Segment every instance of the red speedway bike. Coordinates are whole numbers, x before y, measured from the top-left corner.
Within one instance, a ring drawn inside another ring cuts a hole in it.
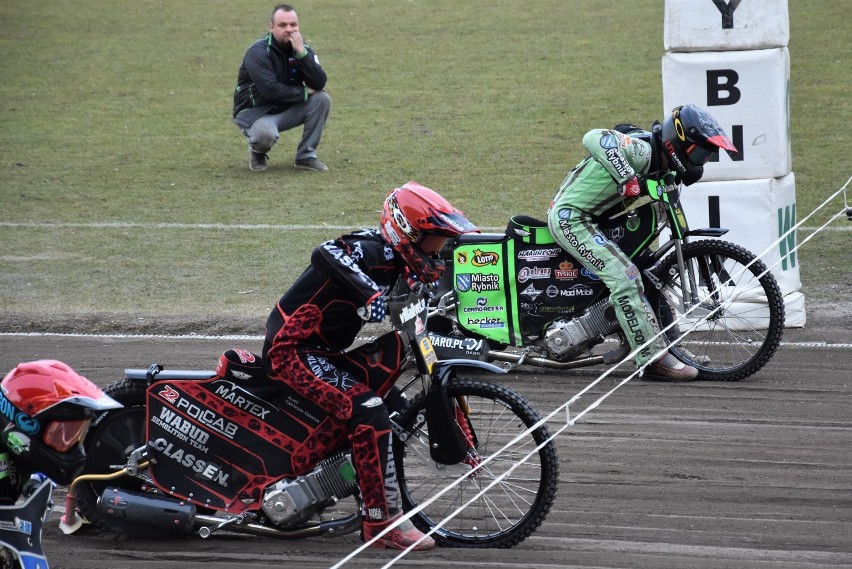
[[[173,370],[155,364],[147,369],[131,369],[104,390],[125,407],[97,415],[84,443],[88,458],[84,474],[73,482],[61,527],[69,534],[81,525],[80,514],[102,531],[133,537],[171,537],[195,533],[205,538],[223,530],[286,539],[340,535],[358,531],[361,525],[358,485],[345,425],[285,386],[264,377],[258,356],[242,350],[243,359],[255,359],[252,367],[224,377],[211,371]],[[411,368],[416,372],[383,396],[391,413],[395,467],[405,510],[423,506],[411,519],[424,533],[442,524],[432,535],[441,546],[509,548],[521,542],[538,528],[551,508],[557,490],[558,456],[546,426],[529,429],[541,420],[537,410],[518,393],[489,379],[488,372],[504,372],[493,364],[465,359],[438,360],[426,332],[429,292],[424,288],[389,298],[389,314],[393,329],[373,342],[377,359],[395,351],[387,347],[403,343],[392,373]],[[450,491],[433,498],[457,479],[462,481]],[[450,514],[472,500],[455,518]],[[476,377],[465,377],[465,370],[476,370]],[[486,460],[500,450],[499,460]]]

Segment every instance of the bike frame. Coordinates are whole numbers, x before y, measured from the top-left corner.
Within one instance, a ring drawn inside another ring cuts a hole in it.
[[[669,286],[670,306],[682,313],[691,312],[698,316],[708,316],[717,308],[710,305],[701,307],[699,280],[694,267],[687,264],[684,259],[684,248],[689,242],[691,237],[705,237],[718,238],[727,233],[728,229],[716,228],[689,229],[679,198],[680,191],[678,184],[647,180],[647,194],[605,214],[600,220],[601,227],[617,226],[630,227],[630,218],[651,219],[651,225],[637,242],[625,249],[625,253],[638,267],[648,290],[660,293],[663,289],[663,281],[656,275],[661,263],[673,249],[680,278],[677,291]],[[562,369],[572,369],[591,365],[615,363],[627,354],[622,351],[608,352],[601,356],[595,356],[559,362],[547,359],[542,360],[530,352],[532,347],[525,347],[518,356],[504,352],[489,352],[492,358],[508,362],[515,366],[527,363]],[[429,307],[430,315],[450,318],[458,325],[459,298],[452,283],[444,286]],[[507,239],[507,233],[491,233],[462,236],[453,243],[452,250],[461,245],[480,244],[497,244]],[[607,289],[603,288],[588,303],[598,302],[608,295]],[[656,243],[667,229],[670,235],[656,251],[651,246]],[[646,208],[652,208],[652,215],[639,214]],[[626,222],[617,219],[625,215],[629,217]]]
[[[420,285],[408,294],[388,297],[389,315],[393,324],[405,339],[417,372],[402,388],[404,393],[417,382],[421,383],[420,389],[429,397],[435,398],[443,409],[450,409],[457,405],[466,413],[468,409],[465,401],[450,402],[447,390],[458,369],[465,368],[497,373],[507,373],[504,369],[489,363],[476,360],[460,359],[438,360],[430,338],[427,334],[426,320],[431,312],[427,298],[434,299],[434,295],[427,286]],[[460,461],[446,458],[435,445],[449,447],[463,444],[464,437],[454,419],[443,414],[426,413],[431,441],[420,432],[408,433],[391,417],[392,427],[396,436],[403,442],[437,475],[459,477],[470,471],[472,467]]]
[[[671,239],[662,245],[649,257],[650,261],[647,267],[639,267],[645,277],[658,291],[662,289],[662,283],[654,274],[660,262],[673,247],[675,251],[681,286],[680,308],[682,314],[701,303],[698,294],[698,281],[693,267],[687,267],[683,255],[683,248],[693,236],[719,238],[729,231],[724,228],[706,228],[690,230],[681,204],[679,186],[673,184],[667,185],[657,181],[647,180],[648,195],[658,210],[662,210],[661,220],[650,239],[655,240],[668,228],[671,232]]]
[[[419,300],[424,296],[432,300],[441,300],[426,287],[424,292],[414,291],[410,294],[389,297],[389,314],[393,324],[406,339],[412,354],[418,375],[406,384],[406,389],[419,379],[426,392],[432,384],[445,385],[450,381],[454,370],[461,368],[472,368],[497,373],[507,373],[502,369],[489,363],[468,359],[460,359],[438,360],[426,327],[425,322],[434,311],[425,300]],[[417,315],[406,319],[405,314],[411,314],[416,309]]]

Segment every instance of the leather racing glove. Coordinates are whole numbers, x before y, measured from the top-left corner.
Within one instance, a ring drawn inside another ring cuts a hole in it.
[[[634,176],[627,180],[619,186],[618,190],[620,195],[624,197],[636,197],[642,192],[642,185],[637,176]]]
[[[381,295],[376,297],[366,305],[358,310],[359,316],[365,321],[369,323],[379,323],[383,321],[387,315],[387,298]]]

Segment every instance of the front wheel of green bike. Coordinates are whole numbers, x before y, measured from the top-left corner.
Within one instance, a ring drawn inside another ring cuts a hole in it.
[[[699,240],[683,246],[684,270],[681,274],[675,253],[668,254],[654,273],[663,287],[647,295],[663,327],[676,320],[678,324],[667,332],[670,342],[677,342],[669,349],[678,359],[699,369],[699,379],[737,381],[750,376],[759,370],[771,359],[780,343],[784,327],[784,299],[776,280],[763,263],[743,247],[719,240]],[[687,336],[681,340],[677,339],[688,330]]]

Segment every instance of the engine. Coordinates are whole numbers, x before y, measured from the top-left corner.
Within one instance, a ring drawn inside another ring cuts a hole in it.
[[[272,522],[279,526],[287,526],[300,523],[309,518],[317,511],[341,498],[353,495],[358,489],[355,471],[350,454],[341,452],[319,463],[312,472],[294,479],[285,479],[268,488],[264,494],[262,509]]]
[[[604,337],[617,331],[620,326],[608,298],[594,304],[579,316],[569,320],[558,320],[550,324],[545,332],[544,339],[545,345],[554,357],[570,356],[586,349],[590,340]]]

